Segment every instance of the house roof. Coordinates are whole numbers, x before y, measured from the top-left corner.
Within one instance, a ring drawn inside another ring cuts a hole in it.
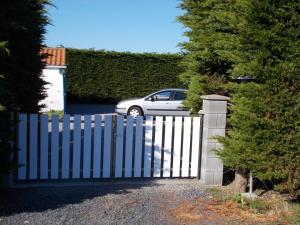
[[[45,62],[47,66],[66,66],[66,49],[64,48],[44,48],[41,50],[41,54],[47,54],[48,56],[47,58],[43,59],[43,62]]]

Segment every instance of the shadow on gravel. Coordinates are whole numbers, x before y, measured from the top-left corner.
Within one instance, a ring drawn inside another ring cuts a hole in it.
[[[8,216],[25,212],[42,212],[47,210],[51,210],[63,207],[69,204],[78,204],[86,200],[104,196],[108,194],[123,194],[130,193],[132,189],[139,189],[146,186],[154,186],[159,185],[152,181],[145,181],[143,182],[135,183],[135,182],[123,184],[124,183],[108,183],[96,185],[77,186],[43,187],[24,188],[16,189],[8,189],[0,190],[0,216]]]

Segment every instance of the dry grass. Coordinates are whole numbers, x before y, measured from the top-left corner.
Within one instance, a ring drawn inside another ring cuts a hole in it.
[[[266,196],[253,200],[244,199],[241,201],[224,188],[219,189],[214,189],[210,190],[211,195],[210,199],[206,200],[202,198],[198,198],[191,201],[185,201],[176,205],[176,207],[169,210],[171,216],[182,224],[202,224],[209,221],[218,224],[232,224],[247,225],[251,224],[264,225],[270,224],[274,225],[277,224],[284,225],[293,224],[297,225],[300,224],[300,205],[298,204],[296,208],[293,204],[289,203],[279,195],[271,194],[270,196]]]
[[[215,200],[207,201],[199,198],[194,201],[196,202],[183,202],[176,207],[170,210],[169,211],[171,215],[182,223],[187,224],[201,224],[208,221],[217,223],[218,224],[270,224],[279,219],[275,216],[272,216],[260,214],[255,214],[249,211],[241,209],[236,202],[232,201],[227,201],[223,202]]]

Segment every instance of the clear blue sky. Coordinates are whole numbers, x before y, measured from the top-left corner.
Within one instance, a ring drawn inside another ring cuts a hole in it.
[[[66,47],[81,48],[91,48],[117,51],[142,52],[156,52],[160,53],[175,52],[179,52],[178,43],[187,40],[183,35],[184,29],[182,25],[176,21],[176,16],[184,14],[182,10],[178,8],[180,0],[52,0],[52,2],[57,8],[49,7],[49,15],[52,25],[47,27],[47,31],[45,43],[50,47],[54,47],[61,44]]]

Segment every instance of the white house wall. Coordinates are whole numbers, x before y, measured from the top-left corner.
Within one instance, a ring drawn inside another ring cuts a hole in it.
[[[42,76],[43,78],[48,84],[45,85],[46,98],[39,103],[44,105],[44,107],[41,111],[45,112],[53,110],[58,111],[64,111],[64,77],[65,69],[63,68],[56,67],[50,68],[52,67],[47,67],[47,68],[43,70]]]

